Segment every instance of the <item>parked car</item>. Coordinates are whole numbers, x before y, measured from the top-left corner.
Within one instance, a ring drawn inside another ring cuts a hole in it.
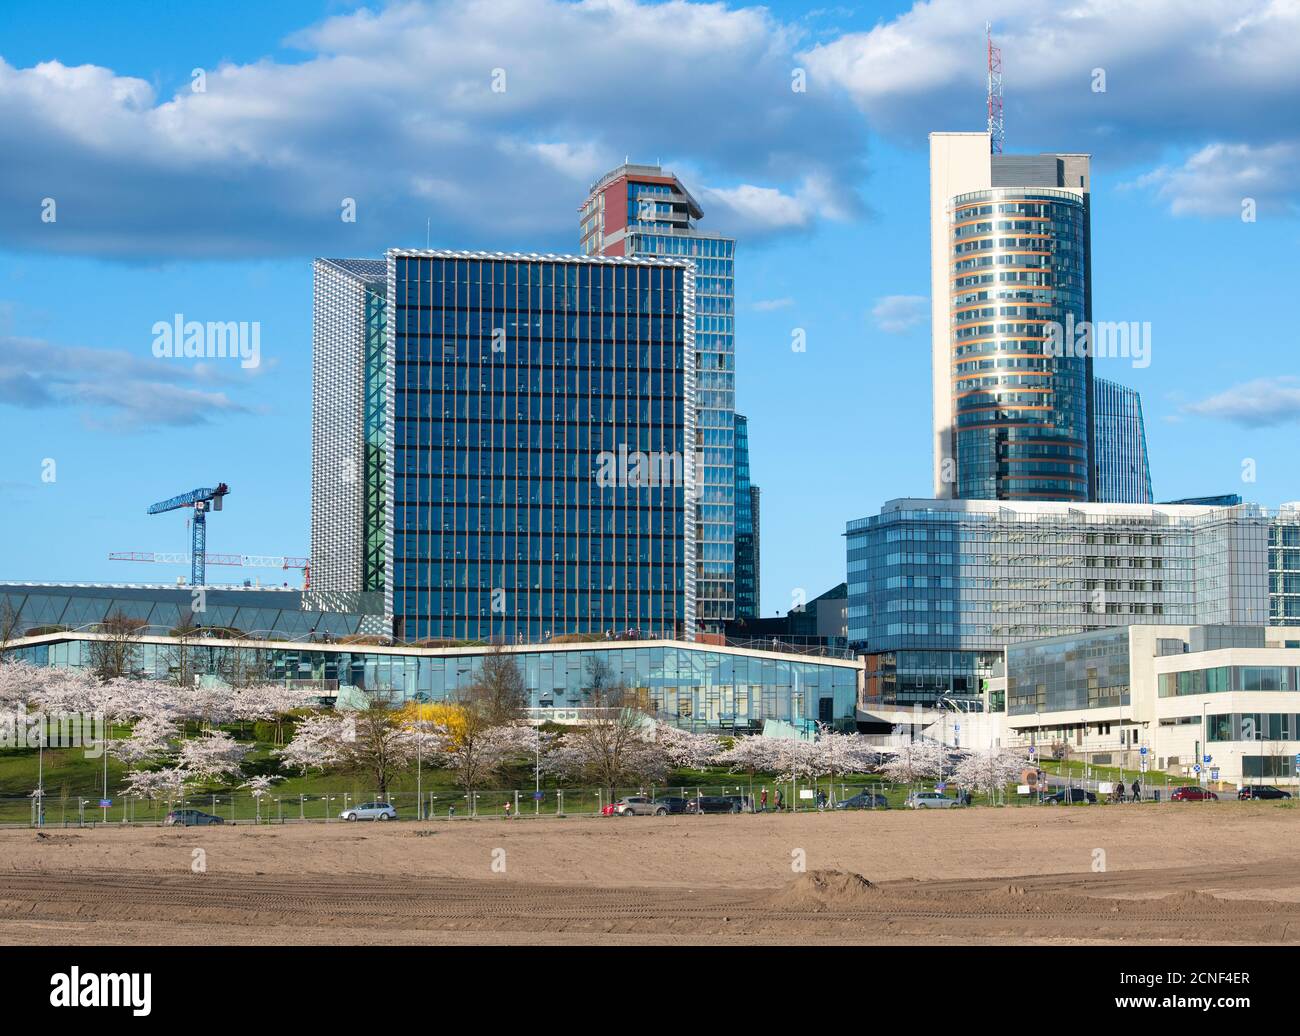
[[[224,824],[224,818],[194,809],[182,809],[168,812],[162,824],[169,826],[175,825],[188,826]]]
[[[616,804],[612,803],[608,803],[601,807],[601,816],[613,816],[617,815],[616,810]]]
[[[834,809],[889,809],[886,797],[878,793],[863,791],[849,798],[836,802]]]
[[[723,797],[738,804],[739,808],[738,812],[753,812],[753,802],[750,796],[742,794],[728,795]]]
[[[654,800],[656,804],[661,805],[666,807],[669,814],[682,814],[686,812],[688,805],[691,800],[681,797],[662,797]]]
[[[367,820],[392,820],[397,819],[397,812],[391,804],[384,802],[371,802],[362,804],[346,809],[340,813],[340,818],[348,821]]]
[[[1249,786],[1238,789],[1238,800],[1250,800],[1254,799],[1265,800],[1290,799],[1291,793],[1272,786]]]
[[[723,796],[701,796],[687,801],[686,813],[690,814],[725,813],[740,813],[742,809],[741,803],[734,798]]]
[[[926,791],[910,793],[905,802],[905,807],[912,809],[935,808],[949,808],[960,805],[959,800],[948,797],[937,791]]]
[[[1097,800],[1095,793],[1083,789],[1074,788],[1070,789],[1064,789],[1052,795],[1047,796],[1042,800],[1043,804],[1052,805],[1059,805],[1068,802],[1072,804],[1095,804]]]
[[[1217,801],[1218,797],[1215,793],[1197,786],[1186,786],[1176,789],[1170,796],[1171,801]]]
[[[614,805],[615,814],[621,816],[648,815],[667,815],[669,811],[667,807],[646,796],[631,796],[620,799]]]

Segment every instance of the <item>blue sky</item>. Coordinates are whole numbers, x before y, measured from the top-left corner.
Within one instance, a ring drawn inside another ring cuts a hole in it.
[[[0,495],[0,579],[171,581],[184,569],[107,562],[109,550],[186,550],[184,518],[144,515],[151,501],[224,479],[234,491],[208,528],[211,551],[306,555],[309,545],[311,257],[380,254],[385,246],[434,244],[450,247],[575,251],[576,211],[589,182],[626,156],[673,167],[703,200],[706,225],[738,235],[738,407],[749,416],[754,479],[763,487],[763,614],[786,611],[797,588],[813,595],[844,578],[843,525],[894,497],[930,493],[927,131],[983,128],[983,21],[992,20],[1004,53],[1008,151],[1086,151],[1094,154],[1093,263],[1096,319],[1151,321],[1154,353],[1149,368],[1102,361],[1098,372],[1142,391],[1157,498],[1232,492],[1271,506],[1300,497],[1300,457],[1294,447],[1300,395],[1290,301],[1296,294],[1296,165],[1300,155],[1300,18],[1291,5],[1247,2],[1045,5],[1025,0],[873,5],[868,11],[794,3],[767,6],[501,0],[479,4],[225,3],[211,6],[7,1],[0,61]],[[151,326],[179,312],[190,319],[261,322],[262,367],[154,359]],[[339,220],[341,198],[357,199],[357,223]],[[808,93],[789,90],[792,68],[806,70]],[[505,94],[488,90],[492,68],[506,69]],[[807,352],[790,350],[792,328],[806,329]],[[56,200],[56,221],[40,220],[45,197]],[[205,91],[191,89],[193,69],[204,69]],[[1240,219],[1248,196],[1259,218]]]

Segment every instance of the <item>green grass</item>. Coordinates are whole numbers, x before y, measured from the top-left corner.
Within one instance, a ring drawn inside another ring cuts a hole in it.
[[[291,820],[336,817],[346,804],[353,805],[379,797],[377,788],[362,774],[282,774],[271,743],[251,740],[252,726],[224,728],[250,749],[243,763],[244,776],[227,784],[187,789],[185,804],[232,820],[279,819]],[[81,799],[89,800],[85,814],[87,820],[104,818],[97,804],[103,789],[104,758],[88,758],[82,749],[53,749],[43,752],[46,824],[78,823]],[[791,783],[779,784],[769,775],[735,774],[721,768],[677,771],[666,784],[615,788],[615,798],[639,793],[691,797],[698,794],[752,794],[757,805],[763,786],[769,789],[769,808],[774,808],[777,788],[783,789],[786,809],[797,804],[799,811],[816,811],[812,799],[795,800]],[[37,783],[38,753],[33,749],[0,749],[0,823],[28,823],[31,816],[30,793]],[[493,787],[477,793],[476,815],[503,816],[507,801],[514,809],[516,789],[521,815],[534,815],[532,766],[523,761],[492,781]],[[450,771],[425,766],[419,778],[419,802],[435,816],[446,817],[450,808],[463,818],[472,807]],[[109,756],[108,769],[109,822],[161,820],[171,806],[166,802],[128,801],[120,789],[128,767]],[[570,815],[598,813],[609,797],[601,789],[560,784],[545,776],[540,784],[545,795],[537,812],[551,816],[559,810],[562,790],[563,811]],[[892,808],[900,808],[912,787],[889,785],[876,776],[856,775],[834,781],[836,801],[868,789],[884,795]],[[390,783],[388,796],[405,819],[417,814],[417,777],[414,767]],[[236,786],[257,773],[282,776],[259,806],[248,791]],[[1012,787],[1006,796],[1007,804],[1020,804]],[[823,779],[815,785],[830,792],[831,781]],[[114,729],[113,738],[125,736],[129,730]],[[986,804],[986,796],[976,795],[975,804]]]

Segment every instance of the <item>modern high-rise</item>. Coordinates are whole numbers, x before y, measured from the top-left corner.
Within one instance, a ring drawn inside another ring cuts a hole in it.
[[[1141,400],[1137,391],[1107,379],[1093,378],[1094,452],[1096,467],[1096,501],[1101,502],[1126,503],[1152,503],[1153,497]]]
[[[537,642],[562,634],[636,630],[642,635],[693,639],[696,624],[696,433],[695,266],[681,258],[628,258],[392,249],[383,262],[321,259],[315,265],[312,542],[314,582],[324,590],[382,590],[385,617],[395,635],[409,641],[498,639]]]
[[[759,618],[761,602],[760,577],[758,561],[759,516],[757,504],[758,487],[751,484],[748,439],[748,421],[744,415],[735,414],[735,490],[736,524],[735,552],[736,578],[735,616],[738,620]]]
[[[584,255],[685,257],[694,264],[696,291],[694,341],[697,378],[697,449],[702,459],[703,477],[698,512],[699,543],[696,559],[697,614],[701,626],[715,629],[735,615],[736,581],[736,513],[734,462],[735,361],[734,296],[734,240],[700,230],[695,223],[704,215],[700,205],[676,176],[657,165],[624,164],[601,177],[592,187],[580,211],[580,250]]]
[[[1089,156],[1082,154],[992,155],[989,132],[930,134],[932,338],[932,378],[935,494],[936,498],[1087,501],[1095,499],[1090,400],[1093,358],[1070,349],[1052,350],[1049,329],[1091,321]]]

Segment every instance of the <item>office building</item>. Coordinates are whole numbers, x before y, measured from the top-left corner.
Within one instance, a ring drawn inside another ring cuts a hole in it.
[[[1283,504],[1270,524],[1268,549],[1269,553],[1270,607],[1269,624],[1278,626],[1300,627],[1300,501]]]
[[[751,482],[748,441],[748,422],[746,416],[735,414],[735,487],[734,496],[736,512],[735,561],[736,580],[735,619],[753,619],[759,616],[761,602],[760,573],[758,561],[759,515],[757,504],[759,491]]]
[[[1097,501],[1111,503],[1152,503],[1153,497],[1140,395],[1134,390],[1107,379],[1093,378],[1094,447]]]
[[[1136,624],[1008,646],[1005,679],[994,678],[990,685],[994,695],[1005,693],[1007,746],[1034,746],[1043,757],[1072,757],[1124,769],[1148,785],[1195,784],[1199,780],[1296,784],[1294,759],[1300,747],[1300,634],[1264,626]]]
[[[580,250],[584,255],[682,257],[690,260],[696,270],[694,339],[697,392],[696,446],[702,461],[702,489],[697,511],[701,541],[696,559],[697,616],[702,627],[716,629],[735,615],[736,578],[735,563],[736,520],[734,438],[735,387],[734,240],[698,229],[703,209],[677,177],[657,166],[625,164],[604,175],[593,185],[580,211]]]
[[[1050,328],[1072,328],[1091,319],[1089,156],[1080,154],[993,155],[988,132],[930,134],[932,347],[935,497],[989,500],[1095,500],[1090,399],[1093,365],[1091,353],[1081,355],[1072,347],[1052,350]]]
[[[975,700],[1005,647],[1018,642],[1138,623],[1211,624],[1264,624],[1269,613],[1268,516],[1258,507],[1223,508],[1163,505],[903,499],[887,502],[879,514],[848,523],[848,640],[866,653],[865,700],[899,704],[931,704],[946,697]]]
[[[396,249],[388,251],[381,283],[373,262],[317,260],[316,275],[312,542],[314,570],[322,590],[368,589],[382,594],[384,618],[397,639],[542,641],[558,635],[621,631],[690,640],[696,628],[696,499],[695,268],[681,258],[535,255]]]

